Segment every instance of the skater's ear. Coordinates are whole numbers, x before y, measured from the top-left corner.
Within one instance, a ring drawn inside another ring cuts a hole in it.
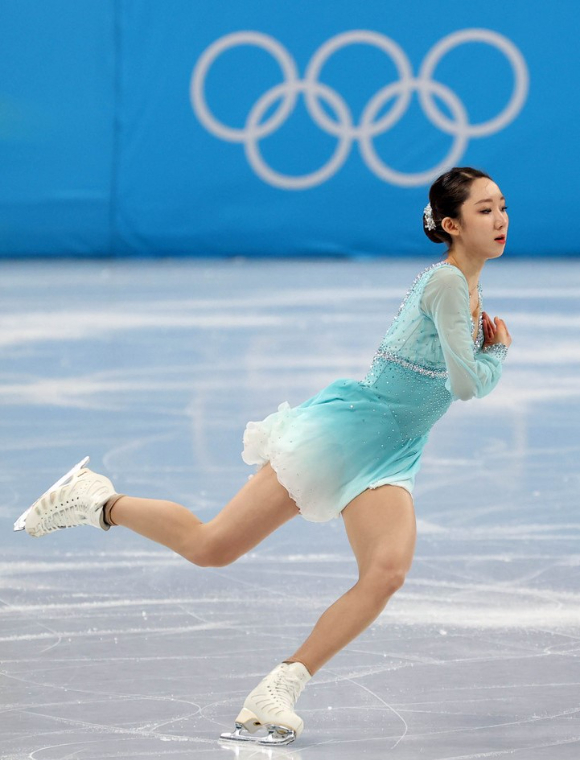
[[[453,238],[459,234],[460,230],[460,225],[459,220],[448,216],[441,220],[441,228],[449,235]]]

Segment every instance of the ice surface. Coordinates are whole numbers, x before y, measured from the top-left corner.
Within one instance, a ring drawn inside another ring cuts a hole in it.
[[[160,262],[2,263],[0,283],[1,524],[0,623],[0,755],[3,760],[68,760],[232,758],[451,760],[504,757],[516,760],[576,760],[580,754],[580,514],[580,340],[580,262],[509,262],[491,262],[482,277],[487,311],[505,318],[514,338],[501,384],[487,399],[456,404],[433,431],[415,493],[419,535],[413,571],[376,623],[317,674],[298,701],[306,731],[296,743],[280,750],[220,746],[216,737],[229,730],[246,694],[272,667],[295,650],[323,610],[356,580],[356,569],[340,519],[319,526],[296,518],[230,568],[200,569],[126,530],[75,529],[37,540],[11,530],[15,518],[49,485],[86,454],[124,492],[180,500],[206,520],[239,488],[250,472],[239,457],[244,422],[263,417],[285,400],[297,404],[337,377],[361,377],[410,282],[430,261]]]

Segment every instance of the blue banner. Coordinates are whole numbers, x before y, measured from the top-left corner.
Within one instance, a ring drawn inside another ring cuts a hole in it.
[[[114,19],[112,3],[99,0],[85,0],[81,3],[68,0],[0,0],[0,20],[3,32],[0,50],[0,254],[11,256],[45,254],[90,255],[109,251],[111,247],[111,183],[113,159],[115,108],[114,79],[115,66]]]
[[[5,36],[0,56],[0,153],[0,253],[4,255],[66,254],[71,255],[436,255],[441,252],[422,234],[421,215],[431,180],[451,165],[472,165],[490,172],[507,196],[512,225],[507,255],[577,255],[576,210],[579,100],[570,86],[580,72],[575,36],[580,14],[574,1],[546,5],[534,0],[478,4],[449,0],[443,5],[410,0],[403,4],[384,0],[298,0],[286,3],[263,0],[168,0],[0,1]]]

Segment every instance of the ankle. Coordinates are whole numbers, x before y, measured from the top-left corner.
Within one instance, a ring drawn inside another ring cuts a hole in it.
[[[283,663],[288,664],[294,664],[296,663],[302,665],[308,673],[309,677],[313,677],[313,672],[307,667],[305,663],[299,660],[293,659],[288,659],[283,661]]]
[[[111,527],[119,525],[112,519],[112,511],[118,500],[123,497],[123,494],[115,494],[104,504],[103,509],[103,520],[107,526]]]

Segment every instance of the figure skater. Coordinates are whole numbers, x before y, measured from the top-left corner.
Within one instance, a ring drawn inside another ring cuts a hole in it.
[[[503,255],[509,221],[504,198],[497,184],[485,173],[468,167],[451,169],[433,183],[423,217],[423,229],[431,241],[448,245],[446,258],[418,275],[372,361],[371,369],[362,381],[339,379],[295,409],[285,403],[261,422],[250,422],[245,430],[243,460],[261,468],[215,517],[205,524],[186,508],[174,502],[117,494],[110,480],[86,468],[84,459],[29,508],[14,525],[36,538],[68,526],[91,525],[105,530],[121,525],[169,548],[191,562],[202,567],[223,567],[248,552],[276,529],[299,513],[308,521],[325,521],[341,515],[358,565],[358,582],[322,614],[309,636],[292,655],[274,668],[246,698],[232,731],[221,738],[265,744],[288,744],[301,734],[304,721],[293,711],[297,698],[312,675],[372,623],[404,581],[411,565],[417,535],[412,490],[429,431],[454,400],[485,396],[497,385],[511,338],[504,321],[483,312],[479,278],[485,262]]]

